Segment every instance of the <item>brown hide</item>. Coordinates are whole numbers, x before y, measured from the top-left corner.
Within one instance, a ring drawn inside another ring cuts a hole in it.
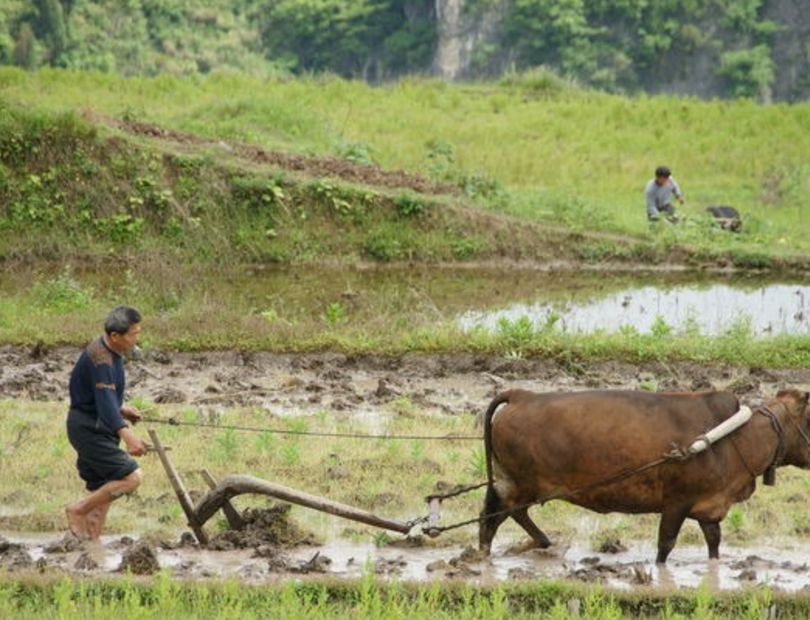
[[[703,453],[683,462],[669,462],[621,481],[580,492],[575,491],[658,459],[676,446],[685,448],[700,435],[734,414],[740,408],[737,399],[732,393],[720,392],[664,394],[623,391],[600,391],[542,394],[516,390],[508,392],[508,404],[494,414],[491,427],[493,459],[496,464],[496,489],[507,507],[525,504],[545,497],[570,494],[564,499],[595,511],[632,513],[661,512],[674,505],[689,506],[689,517],[704,520],[722,520],[731,504],[749,496],[754,491],[754,476],[763,472],[773,458],[776,438],[765,420],[754,420],[734,433],[736,447],[731,441],[722,440]],[[766,433],[771,441],[763,441],[747,431],[754,426]]]

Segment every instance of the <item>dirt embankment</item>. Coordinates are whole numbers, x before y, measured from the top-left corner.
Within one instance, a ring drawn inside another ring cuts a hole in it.
[[[361,164],[331,156],[313,157],[264,149],[255,145],[221,140],[211,140],[192,134],[164,128],[154,124],[129,120],[122,120],[98,114],[91,111],[85,111],[84,116],[89,120],[122,130],[128,133],[179,143],[208,147],[214,146],[222,149],[228,153],[255,163],[265,164],[317,177],[326,176],[340,178],[346,181],[379,187],[410,189],[419,193],[460,195],[461,191],[456,185],[434,181],[427,178],[400,170],[385,170],[377,166]]]

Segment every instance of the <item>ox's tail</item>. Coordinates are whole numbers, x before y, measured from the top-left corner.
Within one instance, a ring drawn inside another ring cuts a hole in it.
[[[492,419],[497,408],[504,403],[508,403],[511,396],[511,391],[507,391],[499,394],[492,400],[487,410],[483,415],[484,444],[485,450],[486,465],[488,488],[492,489],[494,482],[492,459]]]

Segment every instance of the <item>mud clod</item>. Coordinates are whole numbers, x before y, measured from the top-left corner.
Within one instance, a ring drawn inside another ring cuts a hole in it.
[[[288,516],[290,504],[279,503],[265,509],[253,508],[246,508],[241,515],[245,525],[241,531],[229,530],[218,535],[209,542],[208,548],[214,550],[226,550],[250,548],[256,548],[267,545],[276,546],[284,546],[311,545],[316,543],[314,535],[301,529],[298,525],[291,521]]]
[[[442,559],[428,563],[426,567],[426,572],[447,571],[451,569],[450,564],[446,561]]]
[[[91,557],[91,555],[87,552],[83,552],[79,557],[74,564],[74,569],[81,571],[89,571],[98,569],[99,565],[97,561]]]
[[[602,543],[599,548],[599,552],[603,553],[607,553],[614,554],[625,552],[627,551],[627,547],[621,543],[621,541],[617,538],[609,538]]]
[[[393,559],[387,559],[381,558],[376,561],[375,566],[375,573],[379,575],[401,575],[404,568],[407,567],[407,562],[401,557]]]
[[[0,536],[0,567],[5,567],[11,570],[23,569],[28,568],[33,565],[33,559],[23,545],[11,542]]]
[[[159,404],[168,403],[185,403],[188,399],[186,393],[179,389],[167,386],[159,390],[154,397],[154,402]]]
[[[150,575],[155,573],[160,570],[160,566],[157,555],[157,552],[153,545],[146,541],[142,540],[136,543],[123,554],[121,563],[118,570],[121,572],[130,572],[136,575]]]

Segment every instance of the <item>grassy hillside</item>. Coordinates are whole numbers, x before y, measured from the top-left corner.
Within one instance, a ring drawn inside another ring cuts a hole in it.
[[[51,176],[61,174],[60,161],[94,182],[81,184],[86,194],[49,197],[52,208],[74,210],[83,199],[99,209],[106,237],[121,237],[152,222],[146,238],[158,233],[181,244],[196,236],[182,233],[206,222],[226,230],[217,250],[247,243],[249,258],[270,260],[309,259],[343,253],[337,246],[348,242],[351,254],[383,259],[487,257],[510,252],[514,256],[548,256],[534,234],[495,243],[491,220],[468,232],[463,218],[420,225],[404,249],[400,239],[402,217],[371,223],[357,213],[381,213],[367,207],[382,200],[393,215],[449,212],[420,208],[446,189],[420,188],[424,195],[414,199],[407,188],[344,189],[314,183],[330,174],[318,169],[302,183],[290,184],[292,173],[260,156],[247,165],[238,145],[245,143],[310,156],[333,156],[359,164],[377,164],[386,169],[402,169],[460,189],[461,195],[445,194],[443,204],[476,205],[528,221],[612,233],[600,247],[592,247],[582,257],[599,260],[618,239],[659,247],[688,246],[703,254],[786,256],[809,253],[810,242],[803,230],[809,209],[804,198],[810,190],[810,134],[810,105],[759,106],[749,102],[707,102],[659,97],[626,98],[579,90],[546,73],[527,74],[493,85],[454,85],[413,79],[379,88],[329,77],[269,81],[234,76],[131,78],[50,70],[29,73],[7,68],[0,70],[0,91],[5,99],[3,166],[16,195],[41,196]],[[645,218],[642,190],[655,165],[668,164],[686,192],[685,222],[678,227],[650,227]],[[276,239],[281,218],[287,231],[296,230],[309,215],[293,214],[289,205],[306,203],[302,191],[338,220],[339,236],[327,226],[319,233],[327,242],[302,251],[294,235],[280,235],[274,249],[257,248],[257,237]],[[91,121],[63,115],[56,125],[96,141],[83,164],[72,138],[62,144],[39,132],[40,121],[20,121],[20,109],[36,108],[44,115],[83,112]],[[736,236],[712,227],[703,212],[708,204],[732,204],[744,214],[744,233]],[[8,146],[15,124],[26,125],[23,147]],[[139,130],[136,122],[149,122],[180,133]],[[40,224],[23,215],[26,234]],[[368,234],[372,228],[378,232],[378,251]],[[344,234],[352,221],[360,237]],[[432,229],[440,238],[425,240]],[[431,242],[430,252],[417,249]],[[756,258],[741,263],[757,266]]]

